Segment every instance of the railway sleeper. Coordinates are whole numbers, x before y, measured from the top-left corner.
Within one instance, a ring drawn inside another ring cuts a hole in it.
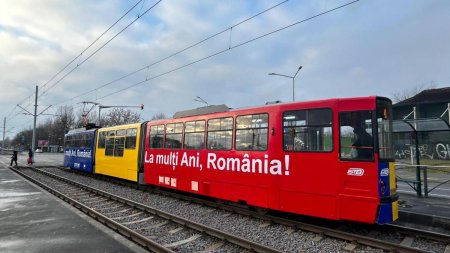
[[[200,234],[196,234],[192,236],[183,240],[182,240],[168,244],[163,245],[163,247],[170,248],[177,247],[182,245],[193,241],[203,236]]]
[[[352,242],[348,244],[347,244],[345,248],[344,249],[350,252],[354,252],[359,245],[357,242]]]

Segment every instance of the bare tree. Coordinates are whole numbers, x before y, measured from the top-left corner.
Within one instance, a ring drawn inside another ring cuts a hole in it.
[[[165,114],[163,113],[158,113],[154,115],[151,119],[152,120],[165,119],[167,118]]]
[[[75,126],[75,119],[74,110],[72,106],[62,106],[57,109],[57,116],[54,120],[54,131],[58,134],[56,135],[64,137],[64,134],[68,132],[69,130]]]
[[[396,103],[397,103],[412,97],[427,89],[432,89],[437,87],[437,85],[435,81],[431,81],[430,83],[424,83],[420,85],[417,85],[413,87],[410,89],[403,90],[394,92],[392,96],[393,96],[393,102]]]
[[[127,124],[136,123],[140,122],[140,114],[132,111],[129,109],[118,108],[114,108],[106,115],[105,119],[102,119],[103,125],[106,126],[111,126]]]
[[[75,114],[74,119],[74,123],[72,127],[72,128],[76,129],[77,128],[83,128],[86,124],[91,122],[90,118],[90,114],[86,114],[83,110],[84,109],[79,109]]]
[[[64,136],[69,130],[83,127],[83,111],[81,110],[75,114],[73,106],[62,106],[57,109],[56,116],[47,120],[43,123],[38,125],[36,129],[36,140],[49,140],[50,144],[55,145],[64,145]],[[104,119],[105,126],[112,126],[133,123],[140,122],[140,114],[133,112],[130,110],[119,109],[115,108],[110,111],[102,120]],[[31,129],[27,129],[19,132],[12,140],[8,140],[12,146],[30,147],[31,145],[32,134],[33,130]],[[87,118],[91,124],[92,123],[96,122],[98,116],[94,113],[90,113]],[[6,139],[4,143],[7,143]]]

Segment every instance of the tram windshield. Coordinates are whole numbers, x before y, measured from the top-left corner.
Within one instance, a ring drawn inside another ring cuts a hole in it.
[[[379,155],[380,159],[386,160],[390,160],[394,159],[394,155],[392,137],[392,106],[391,101],[384,99],[377,99],[376,119],[378,127],[378,139]]]

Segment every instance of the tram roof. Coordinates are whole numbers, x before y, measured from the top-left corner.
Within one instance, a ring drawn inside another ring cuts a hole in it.
[[[67,134],[72,134],[84,132],[91,132],[97,130],[97,128],[85,129],[87,128],[79,128],[75,129],[69,130]]]
[[[187,110],[179,111],[174,114],[172,118],[174,119],[187,117],[194,116],[204,115],[208,114],[224,112],[233,111],[246,110],[257,109],[265,107],[280,106],[289,106],[295,104],[300,104],[298,105],[307,104],[311,105],[316,104],[327,103],[339,101],[351,101],[373,99],[379,98],[383,99],[387,99],[387,98],[376,96],[368,96],[364,97],[360,97],[338,98],[332,98],[316,100],[306,101],[285,102],[279,101],[274,101],[268,102],[263,105],[252,106],[237,108],[231,108],[224,104],[218,105],[211,105]]]
[[[230,110],[230,108],[224,104],[220,104],[222,105],[211,105],[188,110],[180,111],[175,113],[173,117],[174,119],[179,118],[202,115],[208,114],[221,112],[225,112]]]

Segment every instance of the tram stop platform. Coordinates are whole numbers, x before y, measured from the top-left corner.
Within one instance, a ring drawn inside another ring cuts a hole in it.
[[[32,252],[136,252],[147,252],[142,248],[94,220],[83,213],[37,186],[24,179],[9,169],[4,159],[0,159],[0,252],[8,253],[19,252],[23,253]]]
[[[422,228],[441,233],[450,234],[450,198],[432,197],[418,197],[417,195],[406,193],[399,193],[399,219],[395,222],[402,225],[405,224],[418,228]]]

